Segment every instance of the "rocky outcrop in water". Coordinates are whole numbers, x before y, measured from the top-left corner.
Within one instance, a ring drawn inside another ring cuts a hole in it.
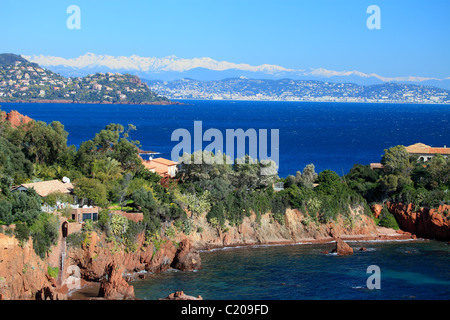
[[[124,271],[124,267],[116,264],[113,262],[107,266],[106,276],[101,282],[99,293],[99,297],[103,297],[104,299],[115,300],[129,300],[135,299],[134,290],[133,286],[129,285],[125,280],[122,275]]]
[[[352,255],[353,253],[353,249],[346,243],[341,239],[339,237],[336,241],[336,246],[332,251],[332,253],[336,253],[339,255]]]
[[[171,293],[170,295],[165,298],[161,298],[158,300],[203,300],[203,299],[200,295],[197,297],[187,295],[182,291],[176,291],[175,293]]]
[[[184,239],[184,240],[180,242],[179,247],[177,251],[174,259],[171,265],[172,268],[178,269],[184,271],[190,271],[197,270],[201,269],[201,259],[198,251],[192,249],[191,243],[188,239]]]

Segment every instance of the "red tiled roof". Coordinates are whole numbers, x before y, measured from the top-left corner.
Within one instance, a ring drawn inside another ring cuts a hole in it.
[[[434,154],[450,154],[450,148],[430,148],[428,149],[429,153]]]
[[[426,145],[422,143],[417,143],[412,145],[405,147],[408,152],[408,153],[415,154],[438,154],[449,155],[450,153],[450,148],[446,148],[446,147],[435,148],[428,145]]]
[[[149,161],[159,163],[164,165],[169,166],[177,165],[177,162],[176,162],[166,159],[159,157],[161,158],[156,158],[152,160]]]
[[[154,171],[154,172],[160,174],[158,175],[164,176],[169,174],[169,166],[156,162],[143,160],[142,162],[144,166],[147,170]]]
[[[177,165],[177,163],[163,158],[158,158],[151,160],[143,160],[141,157],[142,163],[146,169],[154,172],[159,174],[161,177],[170,176],[169,171],[170,168]]]
[[[373,169],[382,169],[384,168],[383,164],[379,163],[370,163],[370,168]]]
[[[64,183],[58,180],[53,180],[49,181],[46,181],[34,183],[21,184],[23,185],[20,185],[28,189],[34,188],[34,189],[41,197],[45,197],[51,193],[56,192],[60,192],[64,194],[70,194],[73,190],[73,185],[70,183]]]

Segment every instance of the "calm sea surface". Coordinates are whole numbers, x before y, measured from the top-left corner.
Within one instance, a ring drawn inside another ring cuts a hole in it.
[[[183,290],[186,294],[196,296],[200,295],[206,300],[334,300],[338,299],[359,300],[394,300],[398,299],[445,300],[450,299],[450,246],[443,242],[427,241],[400,241],[396,242],[347,242],[355,250],[352,256],[339,256],[332,254],[323,254],[324,249],[331,251],[335,244],[298,245],[228,249],[201,253],[203,269],[193,272],[170,271],[152,275],[147,279],[132,282],[137,298],[152,300],[164,297],[176,291]],[[367,280],[373,273],[367,273],[367,268],[372,265],[380,267],[380,289],[367,289]],[[357,251],[363,246],[367,251]]]
[[[140,141],[142,149],[160,152],[162,157],[170,158],[171,151],[178,141],[171,141],[172,132],[179,128],[187,129],[194,140],[194,121],[202,121],[203,132],[211,128],[219,129],[225,138],[226,129],[269,129],[279,129],[279,174],[283,177],[303,169],[308,163],[314,163],[317,173],[328,168],[341,175],[347,173],[355,163],[366,164],[379,161],[385,149],[400,144],[407,145],[420,142],[434,146],[450,145],[450,106],[442,105],[376,104],[344,103],[272,102],[216,101],[185,101],[188,105],[165,106],[64,104],[28,104],[6,103],[1,104],[3,110],[8,111],[14,109],[35,119],[44,121],[48,123],[54,120],[61,121],[69,133],[69,143],[78,146],[81,142],[92,138],[109,123],[134,124],[138,130],[132,133],[131,138]],[[207,146],[211,142],[205,142],[203,148]]]
[[[279,129],[279,174],[283,177],[303,169],[308,163],[315,163],[317,173],[328,168],[341,175],[347,173],[355,163],[366,164],[379,161],[384,149],[400,144],[407,145],[420,142],[434,146],[450,145],[450,106],[434,105],[331,103],[196,101],[185,101],[189,105],[165,106],[118,105],[32,104],[2,103],[2,110],[7,111],[14,109],[37,120],[48,122],[56,120],[64,124],[69,134],[69,143],[79,146],[81,142],[90,139],[109,123],[132,124],[138,128],[130,137],[141,142],[142,149],[160,152],[163,157],[170,158],[171,149],[179,142],[171,141],[172,132],[180,128],[187,129],[194,138],[194,121],[202,121],[203,132],[210,128],[219,129],[225,137],[226,129]],[[322,250],[330,250],[334,245],[302,245],[232,249],[201,253],[204,268],[196,272],[168,272],[151,276],[148,280],[134,282],[136,297],[143,299],[158,299],[180,289],[191,295],[200,295],[206,299],[442,299],[450,299],[450,246],[440,242],[417,242],[349,243],[356,249],[364,245],[368,250],[344,257],[322,254]],[[381,271],[381,290],[367,290],[366,283],[368,277],[367,268],[371,265],[378,265]]]

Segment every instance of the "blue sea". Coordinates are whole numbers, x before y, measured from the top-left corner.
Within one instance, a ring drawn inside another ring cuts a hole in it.
[[[44,104],[2,103],[1,108],[5,111],[16,110],[35,119],[49,123],[54,120],[60,121],[69,133],[68,142],[77,146],[83,141],[91,139],[109,123],[134,124],[138,129],[131,133],[131,139],[140,141],[143,150],[158,151],[162,157],[170,158],[172,150],[179,142],[170,140],[175,129],[187,129],[194,141],[194,121],[202,121],[203,133],[208,129],[219,129],[225,138],[226,129],[256,129],[268,129],[270,142],[270,129],[279,129],[279,176],[284,177],[302,170],[307,164],[314,163],[317,172],[330,169],[341,175],[348,173],[354,164],[367,164],[380,161],[385,149],[399,144],[408,145],[420,142],[436,147],[450,145],[450,106],[446,105],[340,103],[219,101],[210,101],[188,100],[185,105],[160,106],[136,105],[55,104]],[[211,142],[204,142],[204,148]]]
[[[446,300],[450,299],[450,246],[443,242],[419,240],[419,241],[363,242],[347,242],[354,250],[354,255],[344,256],[322,253],[326,250],[330,252],[335,244],[306,244],[279,246],[266,246],[220,249],[200,253],[202,261],[203,268],[193,272],[171,270],[163,273],[150,275],[148,279],[132,281],[137,299],[154,300],[165,297],[174,292],[182,290],[186,294],[194,296],[201,295],[204,300]],[[379,284],[377,288],[369,289],[367,283],[375,284],[373,271],[368,270],[369,266],[378,266]],[[358,251],[363,246],[367,251]]]
[[[171,141],[172,132],[177,129],[187,129],[194,138],[194,121],[202,121],[203,130],[218,129],[225,135],[226,129],[279,129],[279,174],[282,178],[301,169],[312,162],[318,172],[329,168],[340,175],[348,173],[354,164],[367,164],[380,161],[384,149],[400,144],[407,145],[420,142],[434,146],[450,145],[450,106],[442,105],[283,102],[209,101],[189,101],[183,105],[161,106],[130,105],[44,104],[3,103],[1,107],[4,111],[16,110],[23,114],[48,123],[55,120],[60,121],[69,133],[68,143],[79,146],[81,142],[92,138],[109,123],[134,124],[138,130],[131,133],[131,138],[140,141],[142,149],[159,152],[162,157],[170,158],[171,152],[178,141]],[[158,299],[180,289],[191,295],[200,295],[205,299],[272,299],[276,300],[323,299],[450,299],[450,247],[444,243],[432,241],[411,242],[351,243],[356,250],[354,255],[342,257],[320,252],[332,249],[333,244],[283,246],[229,249],[201,253],[203,268],[196,272],[169,272],[153,275],[147,280],[133,282],[137,299]],[[369,290],[366,285],[369,265],[379,265],[381,278],[381,289]],[[367,247],[367,251],[356,251],[361,246]]]

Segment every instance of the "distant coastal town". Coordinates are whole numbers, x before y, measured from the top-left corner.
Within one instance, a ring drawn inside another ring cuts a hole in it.
[[[341,83],[306,80],[294,80],[288,79],[274,80],[249,79],[242,77],[213,81],[203,81],[188,79],[169,81],[147,81],[151,90],[170,99],[194,99],[217,100],[245,100],[268,101],[296,101],[329,102],[404,103],[441,104],[450,104],[450,92],[444,89],[428,86],[398,83],[389,83],[365,86],[349,83]]]
[[[0,54],[0,102],[83,103],[128,104],[179,104],[174,99],[227,100],[284,101],[339,102],[450,104],[450,91],[435,87],[401,83],[388,83],[366,86],[349,83],[323,82],[324,81],[281,79],[283,80],[249,79],[244,77],[210,81],[203,81],[191,79],[184,79],[171,81],[153,80],[142,79],[135,75],[107,72],[100,72],[82,77],[64,77],[14,54]]]

